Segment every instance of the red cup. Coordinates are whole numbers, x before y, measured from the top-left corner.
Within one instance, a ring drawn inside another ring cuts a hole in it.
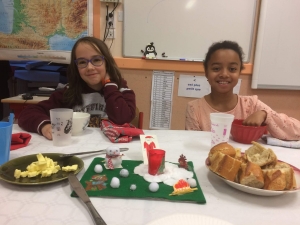
[[[164,170],[165,166],[165,151],[160,149],[150,149],[148,153],[148,173],[151,175],[155,175],[162,174]]]

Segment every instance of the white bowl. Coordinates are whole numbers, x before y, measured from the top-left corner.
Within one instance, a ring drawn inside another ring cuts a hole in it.
[[[81,112],[73,112],[72,132],[72,135],[77,135],[81,133],[88,125],[90,120],[90,115],[89,113]]]

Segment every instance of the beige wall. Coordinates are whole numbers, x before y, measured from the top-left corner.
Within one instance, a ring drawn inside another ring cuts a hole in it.
[[[160,62],[154,64],[144,63],[137,60],[129,60],[131,65],[123,63],[122,56],[122,22],[116,22],[116,37],[111,47],[111,51],[114,57],[118,58],[117,62],[121,69],[123,76],[127,81],[130,88],[134,90],[136,94],[137,104],[140,110],[144,112],[144,120],[143,129],[149,129],[150,113],[150,105],[152,78],[152,71],[162,69],[167,70],[168,67],[159,66]],[[251,89],[252,69],[253,55],[255,44],[255,38],[253,41],[253,47],[251,61],[247,68],[249,68],[241,76],[242,81],[240,91],[240,95],[258,95],[259,99],[271,107],[271,108],[280,113],[284,113],[299,120],[300,120],[300,91],[281,90]],[[177,95],[178,91],[179,76],[180,74],[200,76],[204,76],[203,71],[203,66],[199,65],[199,72],[196,72],[198,68],[195,61],[193,64],[184,63],[185,67],[183,68],[189,68],[185,71],[175,69],[174,89],[173,94],[172,116],[171,129],[184,129],[185,113],[186,104],[195,98],[180,97]],[[103,39],[103,35],[105,24],[106,7],[104,3],[101,3],[100,12],[100,38]],[[117,15],[119,11],[123,10],[122,2],[115,11],[115,15]],[[109,5],[109,11],[113,10],[111,2]],[[109,47],[112,44],[110,40],[106,42]],[[170,70],[174,70],[175,67],[171,67]],[[196,68],[190,70],[190,67]],[[247,74],[249,70],[251,74]],[[259,10],[259,4],[258,6],[258,12]]]
[[[246,75],[241,75],[242,83],[241,82],[240,93],[242,95],[258,95],[259,99],[268,105],[274,110],[280,113],[284,113],[299,120],[300,120],[300,91],[280,90],[273,90],[251,89],[251,80],[252,76]],[[150,111],[150,99],[151,95],[152,75],[152,71],[142,70],[131,70],[121,69],[122,73],[125,78],[130,86],[130,88],[134,90],[136,94],[137,104],[140,110],[144,112],[144,118],[143,129],[149,129]],[[184,129],[185,113],[186,104],[195,98],[181,97],[177,96],[178,85],[180,72],[175,72],[174,87],[173,97],[172,116],[171,129]],[[200,76],[204,74],[190,73],[188,75],[193,75]]]

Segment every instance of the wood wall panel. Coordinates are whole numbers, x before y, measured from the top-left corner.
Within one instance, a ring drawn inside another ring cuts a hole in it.
[[[299,120],[300,120],[300,91],[271,90],[267,90],[251,89],[251,76],[247,75],[241,75],[242,81],[240,91],[240,95],[258,95],[259,99],[276,111],[280,113],[284,113]],[[151,98],[152,76],[152,71],[148,70],[131,70],[121,69],[122,74],[127,81],[129,87],[135,91],[137,105],[140,110],[144,112],[144,118],[143,129],[149,129],[150,116]],[[193,73],[175,72],[174,83],[173,99],[172,112],[171,129],[176,130],[180,130],[184,129],[185,117],[185,111],[187,103],[196,98],[180,97],[178,95],[178,87],[180,74],[200,76],[204,76],[203,74]]]

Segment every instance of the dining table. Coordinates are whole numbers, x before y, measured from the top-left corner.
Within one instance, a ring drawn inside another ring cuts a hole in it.
[[[200,131],[174,130],[143,130],[145,135],[156,135],[160,149],[166,150],[165,161],[177,163],[181,153],[185,156],[187,160],[193,162],[195,173],[207,203],[200,204],[188,202],[180,202],[156,199],[107,197],[90,197],[92,203],[106,223],[110,225],[144,225],[168,216],[179,214],[194,215],[201,215],[218,219],[236,225],[270,224],[274,225],[290,224],[300,224],[300,192],[286,193],[274,196],[264,196],[247,193],[232,187],[209,171],[205,162],[211,147],[211,133]],[[0,180],[0,224],[11,225],[39,224],[48,225],[72,225],[95,224],[83,202],[78,197],[71,197],[72,189],[67,179],[58,182],[41,185],[20,185]],[[55,147],[51,141],[36,133],[30,133],[32,137],[28,145],[10,152],[10,160],[29,155],[41,153],[69,153],[105,149],[110,146],[116,146],[130,149],[124,153],[123,160],[143,160],[142,145],[139,136],[134,137],[129,143],[112,143],[103,133],[100,128],[91,128],[87,127],[81,135],[73,136],[71,144],[67,146]],[[261,138],[257,142],[273,150],[277,158],[298,168],[300,167],[300,149],[296,149],[267,145]],[[93,154],[77,155],[84,161],[84,168],[76,175],[80,180],[95,157],[102,157],[106,155]],[[233,141],[230,136],[228,143],[244,152],[252,144],[243,144]],[[17,125],[13,124],[13,133],[26,132]]]

